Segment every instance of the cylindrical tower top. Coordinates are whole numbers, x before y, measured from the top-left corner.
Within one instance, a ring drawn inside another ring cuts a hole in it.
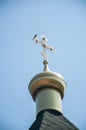
[[[58,110],[58,111],[62,112],[61,99],[63,99],[65,90],[66,88],[66,83],[64,79],[60,74],[50,71],[48,67],[48,57],[46,53],[47,48],[48,49],[51,51],[52,51],[55,49],[51,46],[47,45],[47,39],[43,34],[41,37],[42,40],[39,40],[37,36],[37,34],[36,34],[33,39],[35,42],[40,44],[43,48],[43,52],[41,53],[44,59],[43,64],[44,64],[44,68],[43,72],[39,73],[33,77],[29,84],[29,87],[28,88],[33,99],[36,103],[37,109],[37,113],[38,113],[43,110],[48,109]]]
[[[62,100],[63,99],[65,90],[66,88],[66,83],[63,77],[59,74],[54,72],[49,71],[46,71],[42,72],[33,77],[29,84],[29,90],[35,102],[36,98],[36,97],[38,93],[38,92],[44,89],[50,88],[56,90],[57,92],[58,90],[61,95]]]

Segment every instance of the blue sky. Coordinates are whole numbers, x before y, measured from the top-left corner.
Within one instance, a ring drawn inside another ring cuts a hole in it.
[[[40,34],[45,34],[49,40],[48,43],[54,47],[56,51],[50,54],[49,51],[49,67],[51,70],[61,74],[65,79],[67,83],[67,88],[63,102],[63,112],[66,117],[72,122],[81,130],[85,130],[86,128],[86,86],[86,75],[85,77],[86,71],[86,4],[85,0],[51,0],[53,1],[45,0],[31,0],[27,0],[16,2],[18,1],[8,1],[4,1],[0,2],[0,89],[0,130],[27,130],[31,125],[34,121],[36,117],[36,113],[35,104],[28,90],[28,85],[32,77],[43,70],[43,59],[40,53],[42,50],[41,46],[35,44],[32,40],[33,36],[37,33],[40,37]]]

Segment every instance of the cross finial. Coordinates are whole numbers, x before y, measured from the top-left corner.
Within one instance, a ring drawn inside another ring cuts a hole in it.
[[[42,34],[40,37],[42,39],[39,39],[37,34],[35,34],[35,36],[33,38],[34,42],[38,43],[39,44],[43,47],[43,52],[41,52],[42,56],[43,56],[44,60],[48,61],[48,57],[46,52],[48,48],[50,51],[54,51],[54,48],[51,46],[47,44],[48,39],[47,39],[45,35]]]

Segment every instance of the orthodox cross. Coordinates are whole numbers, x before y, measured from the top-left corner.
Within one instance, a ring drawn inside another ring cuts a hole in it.
[[[36,33],[32,40],[35,40],[33,41],[39,44],[43,47],[43,52],[41,52],[42,55],[44,59],[44,61],[47,61],[48,59],[47,53],[46,52],[48,48],[50,51],[54,51],[54,48],[52,46],[48,45],[47,44],[48,39],[44,36],[46,35],[41,35],[40,38],[42,39],[39,39],[37,34]]]

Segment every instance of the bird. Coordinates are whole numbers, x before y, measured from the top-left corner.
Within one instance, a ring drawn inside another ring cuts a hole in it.
[[[33,40],[39,35],[35,34],[32,40]]]
[[[34,42],[39,43],[40,43],[40,41],[37,36],[39,35],[35,34],[32,40],[34,40]]]

